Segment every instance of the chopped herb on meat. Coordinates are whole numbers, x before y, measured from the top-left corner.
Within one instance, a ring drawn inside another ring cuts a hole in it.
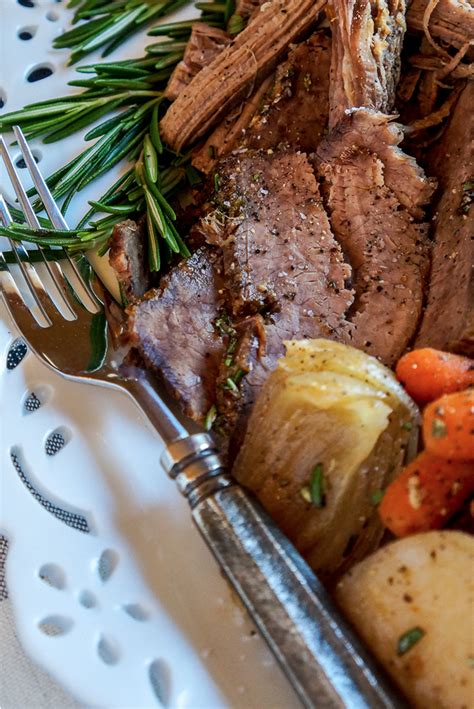
[[[404,633],[400,637],[398,641],[397,648],[397,655],[401,656],[408,652],[416,644],[422,639],[425,634],[424,630],[417,626],[415,626]]]

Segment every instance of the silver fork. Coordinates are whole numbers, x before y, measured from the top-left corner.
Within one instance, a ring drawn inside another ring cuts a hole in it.
[[[406,705],[335,608],[330,598],[301,557],[259,506],[226,472],[212,437],[180,414],[153,376],[131,362],[126,353],[116,350],[109,336],[106,357],[94,363],[94,342],[91,334],[105,322],[103,310],[87,309],[69,301],[63,270],[66,258],[55,271],[57,294],[66,301],[56,307],[33,265],[24,261],[24,255],[17,246],[16,253],[29,290],[44,317],[43,323],[34,319],[10,272],[1,273],[1,289],[5,303],[20,332],[39,358],[62,376],[85,383],[109,386],[126,391],[151,421],[166,445],[160,461],[188,501],[197,527],[282,667],[304,705],[308,707],[397,707]],[[54,226],[68,228],[42,177],[21,131],[16,127],[15,134],[37,191]],[[4,143],[2,153],[26,219],[32,227],[38,224]],[[87,292],[79,299],[97,304],[97,298],[88,285],[82,280],[79,285]],[[12,219],[3,198],[0,203],[1,218],[7,223]],[[72,311],[73,319],[66,319],[61,313]]]

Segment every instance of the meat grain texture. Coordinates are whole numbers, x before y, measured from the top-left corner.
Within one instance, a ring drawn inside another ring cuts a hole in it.
[[[474,212],[472,206],[472,197],[474,177],[472,163],[472,114],[474,103],[474,82],[469,81],[461,93],[442,138],[428,153],[428,170],[438,178],[439,190],[433,218],[434,238],[431,273],[427,304],[419,334],[416,341],[416,347],[430,346],[443,350],[449,350],[474,357]]]
[[[148,367],[159,372],[171,393],[179,400],[185,413],[196,420],[202,420],[209,408],[214,397],[215,386],[223,345],[214,325],[222,300],[219,255],[209,250],[198,249],[189,259],[170,271],[162,280],[159,288],[148,292],[145,298],[128,309],[130,341],[137,349]]]

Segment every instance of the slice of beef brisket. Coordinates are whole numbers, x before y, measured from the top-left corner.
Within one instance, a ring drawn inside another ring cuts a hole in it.
[[[171,392],[180,402],[185,413],[194,419],[202,421],[215,399],[215,386],[223,351],[223,341],[214,324],[219,315],[223,302],[223,286],[221,278],[220,255],[214,250],[205,247],[199,249],[186,261],[182,262],[163,277],[159,288],[149,292],[145,298],[128,309],[130,338],[148,367],[160,373]]]
[[[412,0],[409,6],[407,14],[407,22],[410,30],[421,32],[428,30],[430,37],[449,45],[459,48],[472,42],[474,35],[474,6],[470,0],[440,0],[434,3],[430,0]]]
[[[344,288],[344,283],[350,275],[342,257],[341,251],[332,234],[311,165],[303,153],[290,151],[271,154],[249,151],[243,154],[236,154],[221,163],[219,173],[220,188],[215,200],[216,208],[205,218],[203,225],[209,242],[222,248],[224,273],[230,296],[232,316],[236,318],[260,312],[294,314],[291,319],[297,318],[297,329],[303,337],[316,336],[311,333],[316,327],[321,337],[321,330],[328,323],[326,332],[337,330],[341,317],[351,302],[350,295]],[[295,323],[291,322],[286,338],[296,335]]]
[[[333,36],[333,49],[330,92],[330,127],[335,126],[346,110],[355,107],[371,108],[389,113],[394,105],[396,87],[400,72],[400,54],[406,27],[405,18],[405,0],[332,0],[328,8]]]
[[[212,27],[204,23],[194,23],[191,32],[182,61],[177,65],[172,74],[165,90],[165,96],[171,100],[175,100],[184,89],[189,85],[193,78],[219,54],[232,40],[227,33],[220,29]]]
[[[213,127],[257,85],[270,74],[283,57],[290,44],[307,34],[315,24],[326,0],[269,0],[252,19],[244,30],[208,65],[198,73],[167,111],[161,122],[162,137],[169,146],[178,151],[204,135]]]
[[[308,153],[313,152],[327,129],[329,109],[328,101],[331,39],[325,30],[318,30],[306,41],[291,47],[287,60],[277,68],[274,84],[266,97],[261,110],[255,116],[242,142],[247,148],[268,149],[283,146],[301,150]]]
[[[117,277],[121,291],[122,299],[125,304],[144,295],[152,284],[152,277],[147,265],[148,263],[146,243],[146,231],[144,222],[137,223],[131,220],[127,220],[115,226],[111,237],[109,255],[109,262]]]
[[[235,331],[231,347],[227,346],[221,365],[217,399],[225,430],[233,436],[232,449],[237,449],[245,431],[247,417],[261,386],[283,352],[285,339],[300,338],[330,337],[343,341],[350,341],[350,328],[344,316],[352,302],[352,293],[345,285],[351,274],[338,243],[334,239],[321,199],[314,173],[305,155],[299,152],[268,153],[248,151],[230,157],[220,165],[220,187],[216,207],[203,222],[202,228],[211,243],[220,247],[223,255],[224,276],[229,295],[228,308]]]
[[[474,101],[474,82],[468,82],[460,96],[442,138],[429,152],[427,170],[438,177],[440,188],[433,221],[434,227],[434,243],[428,300],[416,346],[430,346],[444,350],[450,350],[474,357],[474,217],[471,203],[474,179],[472,167],[472,142],[469,137]]]
[[[402,137],[401,132],[387,116],[371,110],[357,109],[347,115],[317,149],[317,171],[324,183],[323,187],[332,228],[352,267],[355,298],[349,317],[353,326],[352,345],[378,357],[387,365],[392,365],[406,348],[415,334],[422,309],[424,289],[428,266],[427,225],[420,221],[423,206],[431,196],[432,186],[414,161],[396,149]]]

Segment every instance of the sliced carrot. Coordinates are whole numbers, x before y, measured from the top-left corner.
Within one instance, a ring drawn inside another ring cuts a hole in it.
[[[426,449],[436,456],[457,460],[474,460],[474,389],[469,389],[461,392],[445,395],[428,405],[424,411],[423,420],[423,436]]]
[[[474,491],[474,461],[454,461],[436,457],[425,450],[405,468],[397,479],[392,482],[387,489],[379,507],[379,513],[384,524],[397,538],[420,532],[441,528]]]
[[[421,348],[408,353],[399,360],[396,367],[396,375],[407,391],[417,403],[423,405],[438,398],[444,394],[460,391],[474,384],[474,359],[429,348]]]

